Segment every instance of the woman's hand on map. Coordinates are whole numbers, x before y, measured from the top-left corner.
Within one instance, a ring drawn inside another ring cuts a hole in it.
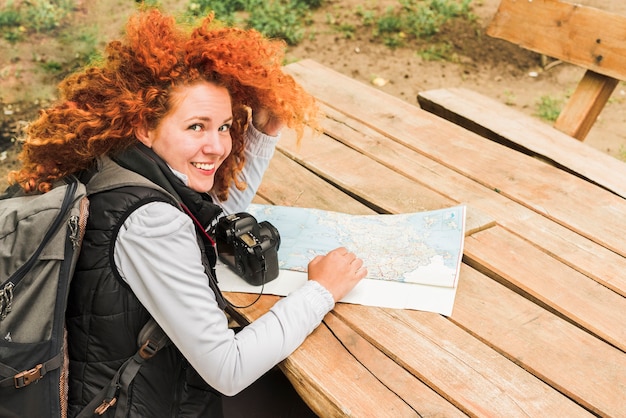
[[[346,248],[341,247],[331,251],[325,256],[317,256],[308,264],[308,276],[309,280],[315,280],[327,289],[332,295],[336,303],[340,300],[353,289],[356,284],[367,275],[367,270],[363,265],[363,260],[359,258],[353,253],[349,252]]]

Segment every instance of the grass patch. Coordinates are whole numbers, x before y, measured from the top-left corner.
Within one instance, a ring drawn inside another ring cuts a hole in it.
[[[430,45],[421,50],[417,53],[421,58],[427,61],[434,61],[449,60],[454,56],[453,47],[448,43],[439,43]]]
[[[11,42],[21,41],[27,32],[41,32],[55,30],[62,26],[65,20],[74,9],[75,4],[73,0],[35,0],[15,2],[11,0],[8,0],[0,12],[0,29],[3,33],[3,38]]]
[[[427,39],[438,33],[444,24],[453,19],[461,19],[476,20],[470,9],[472,0],[399,0],[395,6],[390,6],[381,12],[377,7],[377,2],[359,5],[353,13],[362,27],[371,27],[373,39],[391,48],[400,47],[415,39]],[[188,20],[204,16],[213,10],[217,19],[227,25],[256,29],[267,37],[284,39],[289,45],[296,45],[303,39],[306,26],[309,24],[311,11],[320,7],[324,0],[189,0],[185,15]],[[359,29],[353,22],[345,23],[335,16],[327,15],[326,23],[336,32],[340,33],[347,39],[353,39]],[[444,44],[425,49],[422,55],[427,59],[450,59],[450,48]]]
[[[546,121],[552,122],[556,121],[562,109],[563,101],[560,99],[554,98],[548,95],[545,95],[540,97],[540,98],[536,105],[536,109],[535,116],[536,116]]]
[[[192,19],[204,16],[213,11],[217,19],[229,26],[238,26],[256,29],[267,37],[284,39],[289,45],[296,45],[303,39],[305,27],[308,21],[308,14],[311,9],[318,8],[321,4],[321,0],[195,0],[190,0],[185,13],[185,18]]]
[[[453,19],[462,19],[475,20],[470,8],[471,0],[400,0],[399,5],[387,7],[383,13],[375,19],[374,37],[382,40],[384,44],[394,47],[404,45],[404,40],[413,39],[427,39],[437,34],[446,23]]]

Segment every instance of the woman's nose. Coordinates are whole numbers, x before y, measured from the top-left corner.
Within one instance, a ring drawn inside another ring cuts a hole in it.
[[[214,154],[219,155],[223,154],[225,149],[223,141],[222,135],[218,132],[209,131],[205,137],[203,143],[203,152],[207,154]]]

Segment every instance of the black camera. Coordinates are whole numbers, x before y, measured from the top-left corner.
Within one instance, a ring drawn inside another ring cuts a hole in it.
[[[220,218],[215,229],[215,238],[219,257],[249,283],[256,286],[266,283],[278,277],[279,271],[277,251],[280,245],[280,236],[278,230],[270,223],[266,221],[260,223],[251,215],[247,213],[237,213]]]

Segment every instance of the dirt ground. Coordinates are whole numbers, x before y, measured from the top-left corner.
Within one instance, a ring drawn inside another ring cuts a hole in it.
[[[358,27],[350,39],[329,23],[355,24],[360,21],[355,12],[358,6],[383,8],[395,1],[325,0],[323,6],[313,14],[313,22],[300,44],[287,50],[287,61],[310,58],[364,83],[380,82],[378,88],[417,106],[417,93],[422,90],[444,87],[467,87],[506,103],[530,115],[536,114],[536,104],[543,95],[564,100],[573,90],[583,71],[567,64],[554,65],[548,70],[542,70],[540,57],[506,42],[490,38],[484,34],[484,29],[497,9],[500,0],[473,0],[472,11],[477,17],[479,28],[466,23],[447,26],[432,42],[449,42],[453,47],[454,61],[426,61],[417,54],[414,46],[392,49],[372,41],[372,27]],[[71,60],[71,42],[60,43],[51,33],[34,35],[25,42],[13,44],[0,40],[0,167],[0,179],[4,180],[6,171],[15,166],[15,147],[10,145],[26,124],[36,116],[37,110],[55,99],[57,79],[46,74],[39,69],[42,63]],[[622,83],[618,87],[585,142],[618,158],[626,159],[626,86]],[[79,7],[74,18],[78,26],[96,31],[99,44],[118,35],[122,29],[126,16],[134,11],[134,1],[98,0],[79,0]],[[577,0],[577,3],[626,15],[626,3],[622,0]],[[163,0],[164,9],[175,13],[187,4],[188,0]]]
[[[455,26],[438,35],[440,39],[451,41],[458,56],[458,62],[424,61],[411,49],[403,48],[393,50],[370,42],[366,34],[351,40],[343,39],[336,34],[318,35],[315,43],[304,43],[290,52],[296,57],[313,59],[365,83],[370,83],[377,77],[387,81],[380,89],[416,105],[418,91],[448,87],[466,87],[508,104],[529,115],[535,115],[537,101],[545,95],[562,100],[572,93],[584,71],[568,64],[555,65],[546,71],[542,70],[540,57],[507,42],[491,38],[483,33],[477,34],[471,32],[469,26]],[[621,82],[586,139],[586,143],[618,158],[626,159],[626,84]],[[478,16],[480,26],[485,29],[498,8],[499,0],[473,0],[473,13]],[[619,14],[626,15],[626,2],[622,0],[577,0],[576,3]],[[349,11],[362,2],[351,0],[335,0],[334,3]]]

